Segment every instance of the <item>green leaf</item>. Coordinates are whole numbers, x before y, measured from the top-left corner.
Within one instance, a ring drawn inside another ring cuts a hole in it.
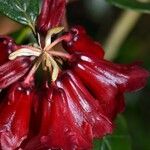
[[[150,0],[146,0],[142,2],[142,0],[141,1],[139,0],[106,0],[112,4],[116,5],[118,7],[122,8],[131,9],[146,13],[150,13]]]
[[[126,122],[124,118],[120,115],[119,117],[118,115],[118,118],[116,122],[116,128],[115,132],[111,135],[109,135],[105,137],[101,140],[95,140],[94,143],[94,150],[129,150],[133,149],[131,147],[131,139],[128,133]]]
[[[35,21],[39,13],[39,6],[40,0],[0,0],[0,13],[1,13],[7,16],[11,19],[16,21],[22,24],[27,25],[31,27],[33,30],[35,23]]]

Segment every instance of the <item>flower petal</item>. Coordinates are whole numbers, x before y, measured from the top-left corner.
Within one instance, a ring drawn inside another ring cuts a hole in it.
[[[81,82],[72,72],[66,71],[57,82],[57,85],[64,90],[65,94],[66,94],[69,110],[72,114],[77,125],[78,123],[80,127],[85,122],[86,122],[92,126],[92,132],[94,137],[102,137],[107,134],[112,132],[113,126],[112,124],[107,117],[106,117],[104,112],[96,99],[93,98],[90,94],[85,88],[83,84]]]
[[[140,67],[136,65],[122,65],[114,64],[110,62],[104,60],[100,60],[90,57],[86,55],[77,55],[77,57],[74,63],[72,63],[73,68],[72,69],[79,77],[91,93],[96,99],[99,99],[100,104],[107,108],[106,111],[107,112],[109,117],[112,118],[116,117],[117,111],[115,110],[121,111],[124,109],[123,106],[123,93],[127,91],[132,91],[137,90],[144,87],[146,83],[147,77],[150,75],[147,71]],[[121,108],[118,108],[118,103],[121,103]]]
[[[76,53],[81,52],[85,54],[89,54],[89,55],[102,59],[104,55],[104,51],[101,45],[97,42],[93,41],[90,37],[91,36],[88,36],[85,30],[82,26],[76,26],[72,28],[69,33],[65,34],[69,36],[67,37],[71,37],[67,39],[66,37],[66,41],[63,42],[63,45],[66,50],[67,51],[72,54]]]
[[[80,127],[75,123],[73,118],[72,120],[72,115],[68,107],[67,100],[65,94],[62,90],[55,87],[51,87],[43,100],[41,127],[39,135],[31,140],[24,149],[26,150],[37,149],[49,149],[47,148],[68,150],[79,149],[87,149],[92,146],[91,145],[92,143],[91,126],[85,123]]]
[[[65,8],[66,0],[43,0],[43,2],[41,12],[37,20],[37,27],[36,25],[37,30],[41,33],[45,33],[50,29],[54,27],[56,27],[62,22],[62,18],[64,14]]]
[[[29,69],[30,68],[32,59],[29,57],[21,57],[19,58],[18,58],[12,61],[9,61],[1,66],[0,67],[0,89],[5,88],[11,84],[15,82],[25,75]]]
[[[2,150],[10,150],[15,149],[20,146],[20,145],[27,137],[29,125],[30,116],[30,112],[32,99],[32,91],[31,93],[30,89],[24,89],[19,85],[18,84],[11,87],[11,88],[8,92],[8,94],[5,99],[5,101],[2,108],[1,107],[0,116],[0,145]]]

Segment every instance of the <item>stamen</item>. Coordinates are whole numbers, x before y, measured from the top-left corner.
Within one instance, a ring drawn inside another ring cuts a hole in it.
[[[40,56],[41,52],[38,48],[30,47],[28,48],[22,48],[15,51],[9,55],[9,59],[12,60],[16,59],[17,57],[24,56]]]
[[[64,40],[68,40],[66,39],[71,38],[67,35],[65,35],[57,39],[48,46],[44,48],[44,51],[48,51],[52,48],[59,43]]]
[[[52,35],[60,33],[64,28],[65,27],[57,27],[50,29],[47,34],[45,41],[45,47],[49,47],[47,46],[51,44],[51,41]]]
[[[60,70],[58,63],[57,65],[57,60],[54,60],[56,59],[52,57],[55,56],[56,56],[68,59],[71,59],[72,57],[71,55],[63,52],[58,51],[54,51],[53,48],[53,47],[59,43],[64,40],[70,39],[70,35],[64,35],[57,39],[53,42],[51,44],[51,38],[53,34],[56,34],[60,32],[64,29],[63,27],[59,27],[57,28],[51,29],[48,33],[46,37],[45,43],[45,47],[43,50],[40,46],[40,37],[38,33],[39,45],[39,47],[38,48],[30,46],[27,46],[19,49],[9,55],[9,59],[12,60],[16,59],[17,57],[24,56],[34,56],[38,57],[35,63],[28,74],[24,81],[25,86],[26,85],[30,85],[34,77],[34,75],[41,63],[42,63],[43,70],[45,70],[49,69],[50,73],[51,73],[51,77],[52,81],[55,81],[57,79],[59,72],[59,68]]]
[[[43,57],[42,66],[43,70],[47,70],[47,67],[51,73],[52,70],[52,68],[51,61],[49,59],[49,55],[46,51],[44,54],[43,52]]]
[[[41,34],[37,33],[38,43],[41,49],[42,45],[41,47],[41,40],[40,35]]]
[[[52,81],[55,81],[57,79],[59,72],[59,67],[54,59],[50,56],[49,58],[51,62],[53,68],[52,75],[51,79],[52,77]]]

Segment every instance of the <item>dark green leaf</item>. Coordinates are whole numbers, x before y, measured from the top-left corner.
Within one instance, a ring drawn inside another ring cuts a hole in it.
[[[150,13],[150,0],[147,0],[147,2],[142,2],[142,0],[141,1],[139,0],[140,1],[136,0],[107,0],[109,3],[110,1],[110,3],[122,8],[127,8],[137,10],[141,12],[148,13]]]
[[[36,17],[38,16],[39,12],[39,6],[40,0],[0,0],[0,13],[1,13],[7,16],[13,20],[14,20],[22,24],[28,25],[29,26],[33,28],[35,23]]]
[[[131,147],[131,141],[130,137],[128,133],[127,127],[125,119],[121,116],[119,116],[116,122],[116,131],[111,135],[109,135],[105,137],[101,140],[95,140],[94,143],[94,150],[129,150],[133,149]]]

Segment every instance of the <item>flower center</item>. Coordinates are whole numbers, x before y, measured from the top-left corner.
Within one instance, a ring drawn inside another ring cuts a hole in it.
[[[64,40],[65,40],[71,37],[68,37],[68,35],[64,35],[60,37],[53,42],[51,42],[51,39],[54,34],[56,34],[60,33],[63,29],[63,27],[58,27],[50,30],[49,30],[45,39],[45,47],[42,49],[40,45],[40,43],[38,47],[28,46],[26,46],[17,50],[9,55],[9,59],[12,60],[16,59],[18,57],[23,56],[27,57],[30,56],[34,56],[36,57],[36,61],[34,62],[33,66],[27,76],[24,81],[25,84],[28,85],[33,81],[35,72],[36,72],[40,65],[41,63],[42,65],[43,70],[49,71],[51,74],[51,80],[54,81],[56,80],[60,69],[57,62],[58,61],[62,63],[63,62],[62,59],[71,59],[71,55],[67,53],[60,51],[55,51],[54,48],[55,46]],[[39,41],[40,41],[39,37],[38,40]]]

